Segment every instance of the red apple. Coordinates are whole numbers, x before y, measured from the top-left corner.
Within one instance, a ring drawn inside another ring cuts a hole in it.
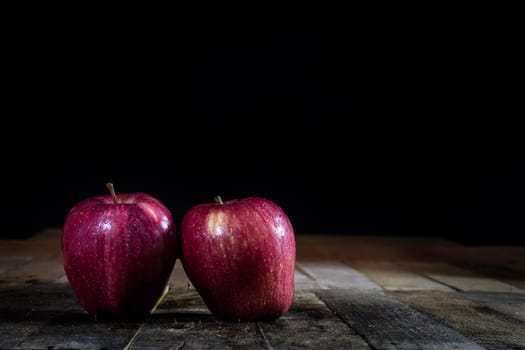
[[[62,249],[64,269],[69,282],[79,302],[88,313],[96,315],[135,314],[147,314],[155,305],[165,290],[176,259],[177,251],[177,238],[171,213],[160,201],[146,193],[115,194],[112,183],[107,185],[112,195],[87,198],[74,206],[69,212],[64,223],[62,239]]]
[[[223,202],[217,196],[216,203],[199,204],[193,207],[184,215],[181,225],[181,258],[186,274],[212,313],[221,318],[243,320],[276,319],[286,313],[291,305],[294,294],[294,269],[296,253],[294,232],[290,220],[280,207],[271,201],[260,197],[251,197]]]

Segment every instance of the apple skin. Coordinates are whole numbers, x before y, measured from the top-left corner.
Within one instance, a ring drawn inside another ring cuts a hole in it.
[[[181,258],[185,272],[211,312],[219,318],[240,320],[245,321],[278,318],[287,312],[293,300],[294,292],[294,269],[296,254],[294,231],[289,219],[280,207],[271,201],[260,197],[249,197],[216,204],[200,204],[193,207],[185,213],[181,223]]]
[[[100,196],[88,198],[75,205],[68,213],[64,223],[62,239],[62,249],[64,269],[69,282],[79,302],[90,315],[144,315],[149,313],[163,293],[177,257],[177,238],[171,213],[160,201],[146,193],[117,194],[118,203],[110,196]]]

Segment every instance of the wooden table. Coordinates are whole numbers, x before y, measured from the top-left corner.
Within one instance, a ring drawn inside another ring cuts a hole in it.
[[[243,323],[218,321],[207,309],[187,279],[178,260],[172,274],[169,291],[152,315],[142,320],[128,320],[98,321],[86,314],[73,295],[63,271],[60,248],[60,230],[49,229],[25,241],[9,240],[0,241],[0,349],[211,349],[293,349],[297,348],[330,349],[525,349],[525,246],[465,246],[436,238],[381,237],[314,235],[297,235],[296,293],[293,305],[287,314],[276,321]]]

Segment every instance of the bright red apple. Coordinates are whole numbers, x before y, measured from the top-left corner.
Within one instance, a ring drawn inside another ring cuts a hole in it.
[[[290,220],[280,207],[271,201],[260,197],[252,197],[222,202],[221,197],[216,197],[217,203],[200,204],[193,207],[184,215],[181,225],[181,258],[186,274],[212,313],[221,318],[243,320],[275,319],[286,313],[291,305],[294,294],[294,269],[296,253],[294,232]]]
[[[148,194],[142,193],[122,194],[116,195],[112,184],[107,185],[112,195],[91,197],[80,202],[69,211],[64,223],[62,239],[62,249],[64,269],[69,282],[79,302],[88,313],[96,315],[135,314],[147,314],[155,305],[167,287],[167,282],[174,266],[177,253],[177,238],[171,213],[160,201]]]

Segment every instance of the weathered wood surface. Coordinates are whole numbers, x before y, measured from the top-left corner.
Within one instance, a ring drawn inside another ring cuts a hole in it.
[[[356,289],[347,290],[335,289],[321,290],[318,293],[320,297],[333,311],[339,315],[353,328],[364,337],[367,342],[375,348],[384,349],[482,349],[482,347],[462,335],[451,328],[419,312],[379,291],[364,291]]]
[[[20,265],[16,268],[10,270],[0,275],[0,286],[7,286],[5,285],[17,286],[23,284],[30,284],[36,282],[40,283],[53,282],[65,275],[63,268],[62,260],[60,256],[52,256],[50,257],[39,257]]]
[[[32,259],[31,257],[23,256],[16,256],[12,257],[0,257],[0,276],[4,273],[17,267],[23,264],[27,263]]]
[[[401,262],[400,265],[410,270],[447,285],[455,289],[466,292],[471,291],[477,291],[498,292],[525,293],[525,291],[512,285],[477,273],[473,271],[451,265],[447,263],[411,262]]]
[[[463,293],[447,293],[439,291],[426,291],[409,293],[403,292],[391,293],[395,298],[419,311],[429,314],[443,323],[451,326],[459,332],[483,346],[490,349],[525,349],[525,323],[510,316],[507,309],[503,314],[490,307],[465,299]]]
[[[451,291],[452,289],[445,285],[421,275],[409,271],[401,268],[400,266],[392,262],[384,261],[355,261],[348,264],[350,266],[358,270],[386,290],[393,291],[432,290],[436,290]]]
[[[169,290],[152,315],[142,319],[97,320],[86,314],[73,295],[62,267],[59,230],[47,230],[27,240],[0,240],[0,349],[321,349],[525,349],[525,247],[467,247],[438,238],[384,237],[313,235],[297,235],[297,258],[295,276],[296,293],[290,310],[277,321],[231,322],[215,319],[185,275],[180,259],[176,263],[169,282]]]
[[[476,272],[476,274],[491,278],[492,279],[496,279],[507,284],[523,290],[525,290],[525,266],[522,267],[518,264],[499,264],[501,265],[493,264],[480,264],[467,263],[460,265],[463,267],[472,271]]]
[[[507,293],[481,292],[471,292],[469,293],[463,293],[462,297],[472,301],[478,305],[490,308],[497,311],[518,319],[525,322],[525,294]]]
[[[335,261],[328,261],[324,262],[299,262],[295,265],[300,269],[300,271],[314,279],[323,289],[340,288],[357,288],[363,290],[377,290],[381,289],[378,285],[374,283],[369,279],[359,272],[342,263]]]
[[[307,292],[297,292],[294,301],[288,313],[281,318],[273,322],[259,322],[260,329],[263,331],[272,348],[295,349],[302,349],[306,348],[319,349],[370,349],[366,342],[351,328],[350,328],[319,299],[315,294]]]

